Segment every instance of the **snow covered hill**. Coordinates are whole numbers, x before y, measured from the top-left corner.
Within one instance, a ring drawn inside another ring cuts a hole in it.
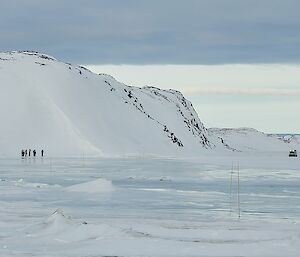
[[[122,84],[109,75],[101,74],[97,75],[84,68],[59,61],[50,56],[35,52],[24,51],[0,53],[0,100],[1,104],[0,115],[1,124],[0,131],[0,156],[17,156],[22,148],[31,149],[44,149],[48,156],[80,156],[84,154],[90,156],[159,155],[182,155],[203,151],[212,147],[206,130],[190,102],[179,92],[174,90],[163,90],[152,87],[137,88]]]
[[[286,151],[299,148],[299,138],[275,135],[271,136],[252,129],[206,129],[189,101],[179,92],[175,90],[164,90],[153,87],[138,88],[122,84],[109,75],[103,74],[95,74],[83,67],[62,62],[50,56],[36,52],[28,51],[0,53],[0,100],[1,104],[0,115],[0,156],[18,156],[22,149],[44,149],[47,156],[153,156],[198,156],[204,154],[225,153],[234,153],[254,151]]]
[[[287,143],[296,144],[296,145],[300,145],[300,135],[298,134],[276,134],[273,136],[276,136],[283,141]]]
[[[212,128],[208,129],[209,135],[219,138],[222,144],[231,151],[248,153],[251,152],[263,152],[267,153],[274,152],[282,152],[287,154],[289,150],[294,149],[299,149],[300,145],[300,138],[295,135],[284,135],[268,134],[264,133],[252,128],[221,128]]]

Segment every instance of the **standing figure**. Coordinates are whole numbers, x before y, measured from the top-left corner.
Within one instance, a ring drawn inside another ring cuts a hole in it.
[[[22,158],[24,158],[25,153],[23,148],[22,150],[21,153]]]
[[[31,150],[30,148],[28,154],[30,158],[31,155]]]
[[[27,148],[25,151],[25,157],[27,157]]]
[[[33,155],[35,158],[36,154],[36,150],[33,150]]]
[[[45,156],[44,155],[44,150],[41,150],[41,157]]]

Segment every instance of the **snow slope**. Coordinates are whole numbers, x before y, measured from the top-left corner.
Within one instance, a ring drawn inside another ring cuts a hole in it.
[[[83,154],[91,156],[148,155],[173,155],[189,153],[211,147],[207,136],[207,132],[190,102],[179,92],[174,90],[163,90],[152,87],[137,88],[128,86],[118,82],[111,76],[103,74],[97,75],[82,67],[61,62],[50,56],[34,52],[10,52],[0,53],[0,87],[1,92],[0,99],[1,104],[0,117],[1,122],[0,135],[0,155],[6,155],[17,156],[22,148],[28,148],[45,149],[48,156],[82,156]]]
[[[210,128],[208,131],[210,135],[218,138],[225,147],[232,151],[239,152],[254,152],[258,153],[265,152],[283,152],[287,153],[291,149],[299,149],[300,144],[300,140],[295,136],[291,135],[287,136],[282,136],[264,133],[252,128],[214,128]]]
[[[298,134],[276,134],[277,137],[283,141],[287,143],[291,143],[296,145],[300,145],[300,135]]]
[[[1,104],[0,115],[0,156],[19,156],[21,149],[30,149],[45,150],[47,156],[58,157],[65,156],[168,156],[195,156],[218,153],[234,154],[238,152],[257,152],[266,151],[285,152],[291,149],[299,149],[300,141],[299,137],[289,136],[268,135],[253,129],[206,129],[189,101],[179,92],[175,90],[164,90],[153,87],[145,87],[141,88],[128,86],[117,81],[111,76],[104,74],[95,74],[83,67],[62,62],[50,56],[36,52],[24,51],[20,52],[6,52],[0,53],[0,100]]]

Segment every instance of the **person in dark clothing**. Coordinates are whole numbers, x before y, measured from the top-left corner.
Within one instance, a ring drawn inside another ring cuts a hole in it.
[[[27,148],[25,151],[25,157],[27,157]]]
[[[31,155],[31,150],[30,148],[28,154],[30,158]]]
[[[36,150],[33,150],[33,155],[35,158],[36,154]]]
[[[25,153],[24,149],[22,149],[21,154],[22,157],[24,157]]]
[[[41,150],[41,157],[45,156],[44,155],[44,150]]]

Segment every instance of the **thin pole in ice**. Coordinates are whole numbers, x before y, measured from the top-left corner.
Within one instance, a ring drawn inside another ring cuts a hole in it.
[[[83,167],[85,167],[85,152],[83,150],[83,154],[82,156],[83,158],[82,157]]]
[[[239,166],[239,162],[237,168],[238,181],[237,190],[237,194],[238,202],[237,200],[238,206],[238,216],[239,220],[241,216],[240,205],[240,175]]]
[[[230,182],[229,193],[230,209],[230,217],[232,213],[232,186],[233,170],[233,161],[232,164],[230,175]]]
[[[52,157],[50,157],[50,170],[52,173]]]

